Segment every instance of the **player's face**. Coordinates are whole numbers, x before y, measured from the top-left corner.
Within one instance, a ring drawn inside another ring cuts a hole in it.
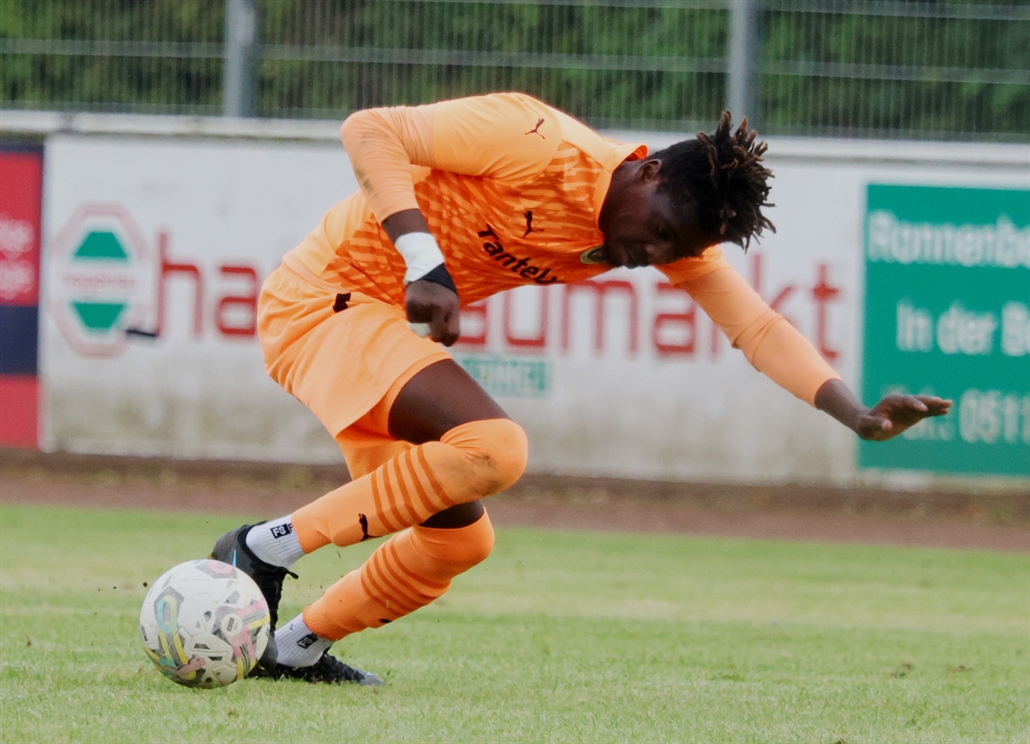
[[[671,197],[658,189],[660,160],[626,162],[620,169],[628,166],[629,170],[616,173],[601,213],[600,227],[606,239],[601,253],[606,263],[618,267],[635,267],[666,264],[688,256],[698,255],[711,244],[700,233],[694,220],[682,217],[682,210],[675,209]]]

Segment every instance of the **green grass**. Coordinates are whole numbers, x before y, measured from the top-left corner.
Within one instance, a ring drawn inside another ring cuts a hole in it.
[[[387,627],[350,637],[336,646],[336,654],[388,678],[381,690],[248,680],[214,692],[180,688],[159,675],[143,654],[135,629],[144,585],[173,564],[205,554],[215,537],[239,521],[213,516],[22,507],[0,506],[0,739],[5,742],[273,741],[606,742],[1026,742],[1030,736],[1030,559],[1027,555],[693,538],[502,530],[492,558],[455,582],[452,592],[430,607]],[[301,581],[288,583],[282,615],[289,618],[329,583],[364,559],[372,545],[326,549],[298,564]]]

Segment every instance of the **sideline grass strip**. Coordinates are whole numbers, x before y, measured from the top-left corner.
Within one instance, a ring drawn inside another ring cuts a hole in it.
[[[1030,559],[1025,555],[691,538],[501,530],[494,556],[468,574],[438,603],[395,624],[347,639],[334,650],[351,661],[388,677],[382,690],[246,681],[216,692],[181,689],[160,676],[144,657],[135,631],[138,609],[148,583],[172,564],[205,554],[214,538],[238,520],[212,516],[0,506],[0,510],[0,737],[4,742],[226,740],[433,742],[691,741],[706,742],[1025,742],[1030,726]],[[287,583],[282,615],[287,618],[375,547],[367,544],[339,551],[331,547],[298,563],[301,581]]]

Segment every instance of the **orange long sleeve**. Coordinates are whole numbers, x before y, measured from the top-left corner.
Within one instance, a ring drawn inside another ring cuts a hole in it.
[[[377,220],[382,221],[398,211],[419,208],[415,195],[413,174],[420,167],[479,177],[487,177],[514,184],[537,176],[555,156],[562,128],[581,126],[562,113],[529,96],[521,94],[494,94],[412,107],[373,108],[357,112],[348,117],[341,127],[341,138],[350,158],[360,186]]]
[[[579,281],[600,274],[605,267],[582,263],[580,255],[604,241],[597,221],[614,172],[625,159],[647,156],[646,145],[610,141],[567,115],[530,96],[518,93],[502,93],[439,102],[423,106],[369,109],[352,114],[341,127],[341,135],[361,188],[330,209],[321,223],[288,255],[291,265],[300,266],[321,279],[399,305],[404,304],[406,264],[382,227],[382,222],[397,212],[420,209],[442,252],[463,303],[468,304],[514,286]]]
[[[411,172],[411,165],[430,166],[433,160],[432,126],[432,106],[369,109],[357,112],[346,119],[341,127],[341,138],[350,158],[357,180],[377,219],[381,222],[392,214],[407,209],[418,209]]]
[[[735,348],[739,348],[753,366],[792,394],[814,406],[816,392],[826,381],[841,378],[826,362],[808,340],[784,318],[769,307],[728,262],[720,254],[718,262],[710,259],[704,272],[677,282],[671,274],[674,283],[687,291],[721,329]]]

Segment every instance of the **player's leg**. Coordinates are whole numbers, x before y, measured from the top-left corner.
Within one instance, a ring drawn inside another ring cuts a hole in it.
[[[413,447],[412,443],[439,439],[445,431],[446,423],[439,423],[435,431],[427,432],[426,425],[415,416],[420,405],[420,399],[432,393],[421,389],[427,378],[418,377],[399,387],[400,392],[395,396],[387,395],[385,401],[385,418],[380,412],[378,407],[368,414],[360,424],[366,424],[365,428],[386,431],[397,439],[385,443],[359,447],[348,441],[339,441],[352,480],[370,473],[388,461]],[[481,502],[477,500],[449,508],[430,517],[423,525],[428,527],[449,528],[466,526],[478,520],[485,511]],[[450,376],[454,371],[449,365],[440,367],[428,380],[447,381],[442,377],[437,377],[437,373]],[[421,432],[413,432],[409,421],[413,421]],[[448,389],[460,389],[466,381],[462,380],[456,385]],[[495,413],[504,418],[504,412],[498,408]],[[459,368],[459,378],[466,374]],[[396,404],[395,398],[401,398],[400,404]]]
[[[388,551],[428,579],[425,589],[410,610],[427,602],[446,588],[446,574],[454,575],[483,557],[492,543],[492,531],[477,500],[508,485],[522,473],[526,454],[525,435],[438,346],[409,332],[402,310],[354,293],[343,304],[333,290],[280,268],[266,282],[259,305],[259,331],[268,371],[285,389],[306,404],[339,439],[360,420],[376,418],[369,440],[380,445],[406,436],[413,442],[360,477],[296,512],[253,529],[245,526],[219,538],[213,557],[235,563],[257,579],[274,612],[287,569],[301,556],[331,542],[342,546],[417,525],[421,536],[390,541]],[[341,680],[330,667],[312,679]],[[317,666],[328,659],[339,664],[323,653]],[[432,539],[436,532],[443,533],[443,540]],[[366,400],[378,401],[369,411]]]
[[[490,521],[479,499],[458,503],[399,533],[380,546],[360,568],[350,572],[277,633],[281,665],[308,664],[338,639],[369,627],[380,627],[432,602],[447,591],[453,578],[487,558],[493,546],[494,534]],[[454,432],[475,432],[477,421],[490,426],[502,420],[505,427],[513,427],[501,409],[453,361],[443,361],[426,368],[404,386],[388,410],[388,433],[421,444],[449,441]],[[477,445],[475,459],[504,459],[511,456],[512,443],[501,440],[492,445]],[[340,508],[327,509],[329,499],[311,506],[328,513],[315,518],[323,541],[335,534],[330,522],[340,514]],[[387,447],[382,453],[398,452],[370,473],[374,478],[381,468],[389,468],[408,453]],[[304,525],[306,514],[294,513],[294,523],[300,535],[312,528]],[[367,466],[374,453],[365,451],[347,461]],[[514,449],[525,451],[517,442]]]
[[[381,545],[361,567],[350,572],[333,585],[318,599],[276,633],[280,665],[305,666],[314,663],[332,644],[348,635],[392,622],[431,603],[447,592],[454,578],[486,559],[493,548],[494,532],[488,514],[483,510],[478,519],[463,527],[437,528],[416,525],[398,532]]]
[[[403,387],[418,386],[428,395],[438,394],[443,400],[460,400],[456,413],[436,404],[445,413],[437,430],[431,433],[439,438],[427,441],[420,435],[413,446],[371,471],[293,513],[290,527],[305,554],[331,543],[341,547],[423,523],[440,512],[507,488],[520,476],[525,466],[527,443],[522,429],[504,415],[492,400],[452,361],[446,360],[427,366]],[[478,515],[477,507],[468,507],[438,518],[455,527]],[[413,399],[421,412],[429,408],[422,396],[407,396],[403,389],[391,407],[405,410]],[[483,403],[479,407],[469,404],[477,398]]]
[[[390,435],[401,441],[419,443],[438,440],[456,426],[486,417],[507,419],[507,415],[456,363],[449,361],[434,364],[423,374],[415,376],[403,387],[389,410],[388,429]],[[424,522],[423,526],[433,528],[460,528],[474,523],[484,515],[485,509],[479,500],[453,506],[434,515]]]
[[[276,633],[281,674],[307,679],[315,672],[310,665],[341,664],[324,653],[343,636],[392,621],[430,603],[447,591],[453,578],[485,559],[493,547],[494,532],[479,498],[509,486],[521,473],[525,463],[525,435],[458,365],[449,360],[431,364],[402,385],[390,403],[390,395],[363,419],[364,426],[385,429],[394,437],[404,437],[412,444],[381,446],[352,453],[347,459],[356,479],[289,516],[279,532],[294,536],[301,551],[309,552],[331,542],[341,546],[400,529],[404,530],[380,546],[364,565],[342,578],[319,599]],[[252,534],[269,541],[269,531],[263,527]]]
[[[392,391],[364,419],[381,421],[380,436],[409,437],[415,446],[404,448],[380,466],[297,511],[254,528],[248,526],[224,535],[217,544],[212,556],[247,568],[241,562],[253,565],[256,581],[268,573],[269,583],[280,583],[287,570],[302,556],[332,542],[341,547],[426,522],[428,528],[459,527],[471,524],[483,515],[482,507],[471,502],[509,486],[520,476],[525,465],[527,447],[524,433],[456,363],[449,359],[430,364]],[[278,604],[278,586],[265,593],[271,608]]]

